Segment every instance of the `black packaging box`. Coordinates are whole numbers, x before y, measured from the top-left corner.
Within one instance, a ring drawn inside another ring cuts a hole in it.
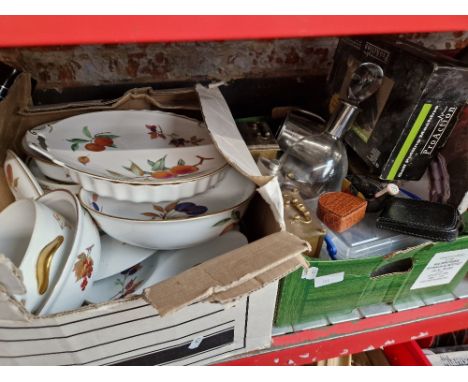
[[[358,37],[358,38],[341,38],[335,54],[333,67],[329,77],[329,90],[332,95],[330,106],[331,110],[338,97],[345,97],[351,75],[361,62],[373,62],[381,66],[384,71],[384,80],[378,92],[360,104],[362,110],[356,121],[345,137],[346,143],[371,167],[373,172],[383,180],[419,180],[423,174],[431,159],[447,140],[468,98],[468,67],[462,63],[408,42],[392,38]]]

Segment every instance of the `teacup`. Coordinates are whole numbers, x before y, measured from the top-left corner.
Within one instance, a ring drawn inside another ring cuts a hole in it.
[[[73,230],[69,222],[59,213],[36,201],[28,199],[23,199],[10,204],[0,215],[0,253],[4,253],[22,272],[26,291],[25,295],[17,296],[24,304],[26,309],[33,312],[52,295],[54,285],[61,273],[61,261],[68,257],[68,249],[73,239]]]
[[[100,260],[101,250],[101,244],[98,230],[88,213],[82,208],[76,196],[68,191],[58,190],[47,193],[37,200],[66,217],[73,227],[73,242],[68,247],[68,256],[61,258],[61,272],[50,296],[37,310],[37,314],[51,314],[73,309],[80,307],[84,301],[94,280]]]

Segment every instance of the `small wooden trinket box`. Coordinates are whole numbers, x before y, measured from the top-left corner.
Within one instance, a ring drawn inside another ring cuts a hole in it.
[[[336,232],[343,232],[356,224],[364,218],[367,204],[368,202],[356,196],[342,192],[331,192],[321,195],[318,201],[317,216],[331,229]]]

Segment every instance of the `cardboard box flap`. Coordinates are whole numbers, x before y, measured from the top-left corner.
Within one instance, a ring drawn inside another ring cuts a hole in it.
[[[301,267],[307,268],[308,264],[304,257],[298,255],[276,266],[271,269],[252,278],[245,282],[226,291],[215,293],[209,297],[208,301],[225,304],[238,299],[239,297],[253,292],[261,288],[265,285],[273,281],[283,278],[283,277]]]
[[[283,220],[283,202],[280,187],[276,178],[269,176],[262,176],[236,125],[229,108],[223,96],[218,88],[207,88],[197,83],[195,88],[199,96],[202,111],[204,120],[212,136],[214,142],[219,151],[223,154],[227,162],[243,174],[248,177],[260,187],[259,192],[267,203],[271,206],[275,218],[283,230],[285,229]]]
[[[307,266],[301,254],[306,251],[310,250],[308,243],[289,233],[282,231],[269,236],[210,260],[177,275],[150,288],[147,294],[148,299],[158,310],[162,316],[180,309],[190,304],[201,301],[209,301],[211,297],[217,294],[230,291],[234,292],[218,295],[224,300],[234,300],[263,286],[294,270],[300,265]]]
[[[28,115],[36,113],[55,112],[62,110],[89,108],[98,108],[98,110],[107,109],[118,109],[123,105],[125,109],[132,108],[128,106],[129,100],[139,100],[144,99],[145,103],[158,109],[167,110],[194,110],[199,111],[200,107],[197,96],[193,88],[184,88],[157,90],[156,91],[150,87],[143,87],[128,90],[121,96],[115,99],[107,100],[88,100],[76,102],[47,105],[36,105],[28,107],[28,109],[21,112],[26,113],[27,111]]]
[[[262,175],[255,162],[242,137],[232,116],[228,105],[218,88],[207,88],[197,83],[196,90],[199,95],[203,116],[206,124],[212,134],[212,137],[219,151],[223,153],[228,162],[239,171],[253,180],[260,186],[266,184],[272,177],[266,177]]]
[[[0,282],[10,294],[26,294],[26,289],[23,283],[23,278],[21,270],[16,267],[11,260],[4,255],[0,254]]]
[[[281,230],[286,230],[286,226],[284,216],[284,207],[283,198],[280,185],[278,179],[275,177],[265,185],[257,189],[257,191],[262,197],[265,201],[269,205],[274,217],[276,221],[280,226]]]

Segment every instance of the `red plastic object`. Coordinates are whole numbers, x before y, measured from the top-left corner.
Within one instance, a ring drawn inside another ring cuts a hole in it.
[[[468,321],[468,298],[385,315],[357,320],[273,337],[273,342],[271,348],[247,354],[219,363],[223,365],[303,365],[348,354],[353,354],[365,351],[404,343],[452,331],[464,329]]]
[[[391,365],[396,366],[431,366],[431,364],[419,345],[416,341],[412,341],[404,343],[395,345],[384,348],[384,352]]]
[[[13,47],[32,46],[116,43],[227,40],[246,39],[261,39],[349,35],[364,34],[379,34],[425,32],[461,31],[468,30],[468,16],[0,16],[0,47]]]

